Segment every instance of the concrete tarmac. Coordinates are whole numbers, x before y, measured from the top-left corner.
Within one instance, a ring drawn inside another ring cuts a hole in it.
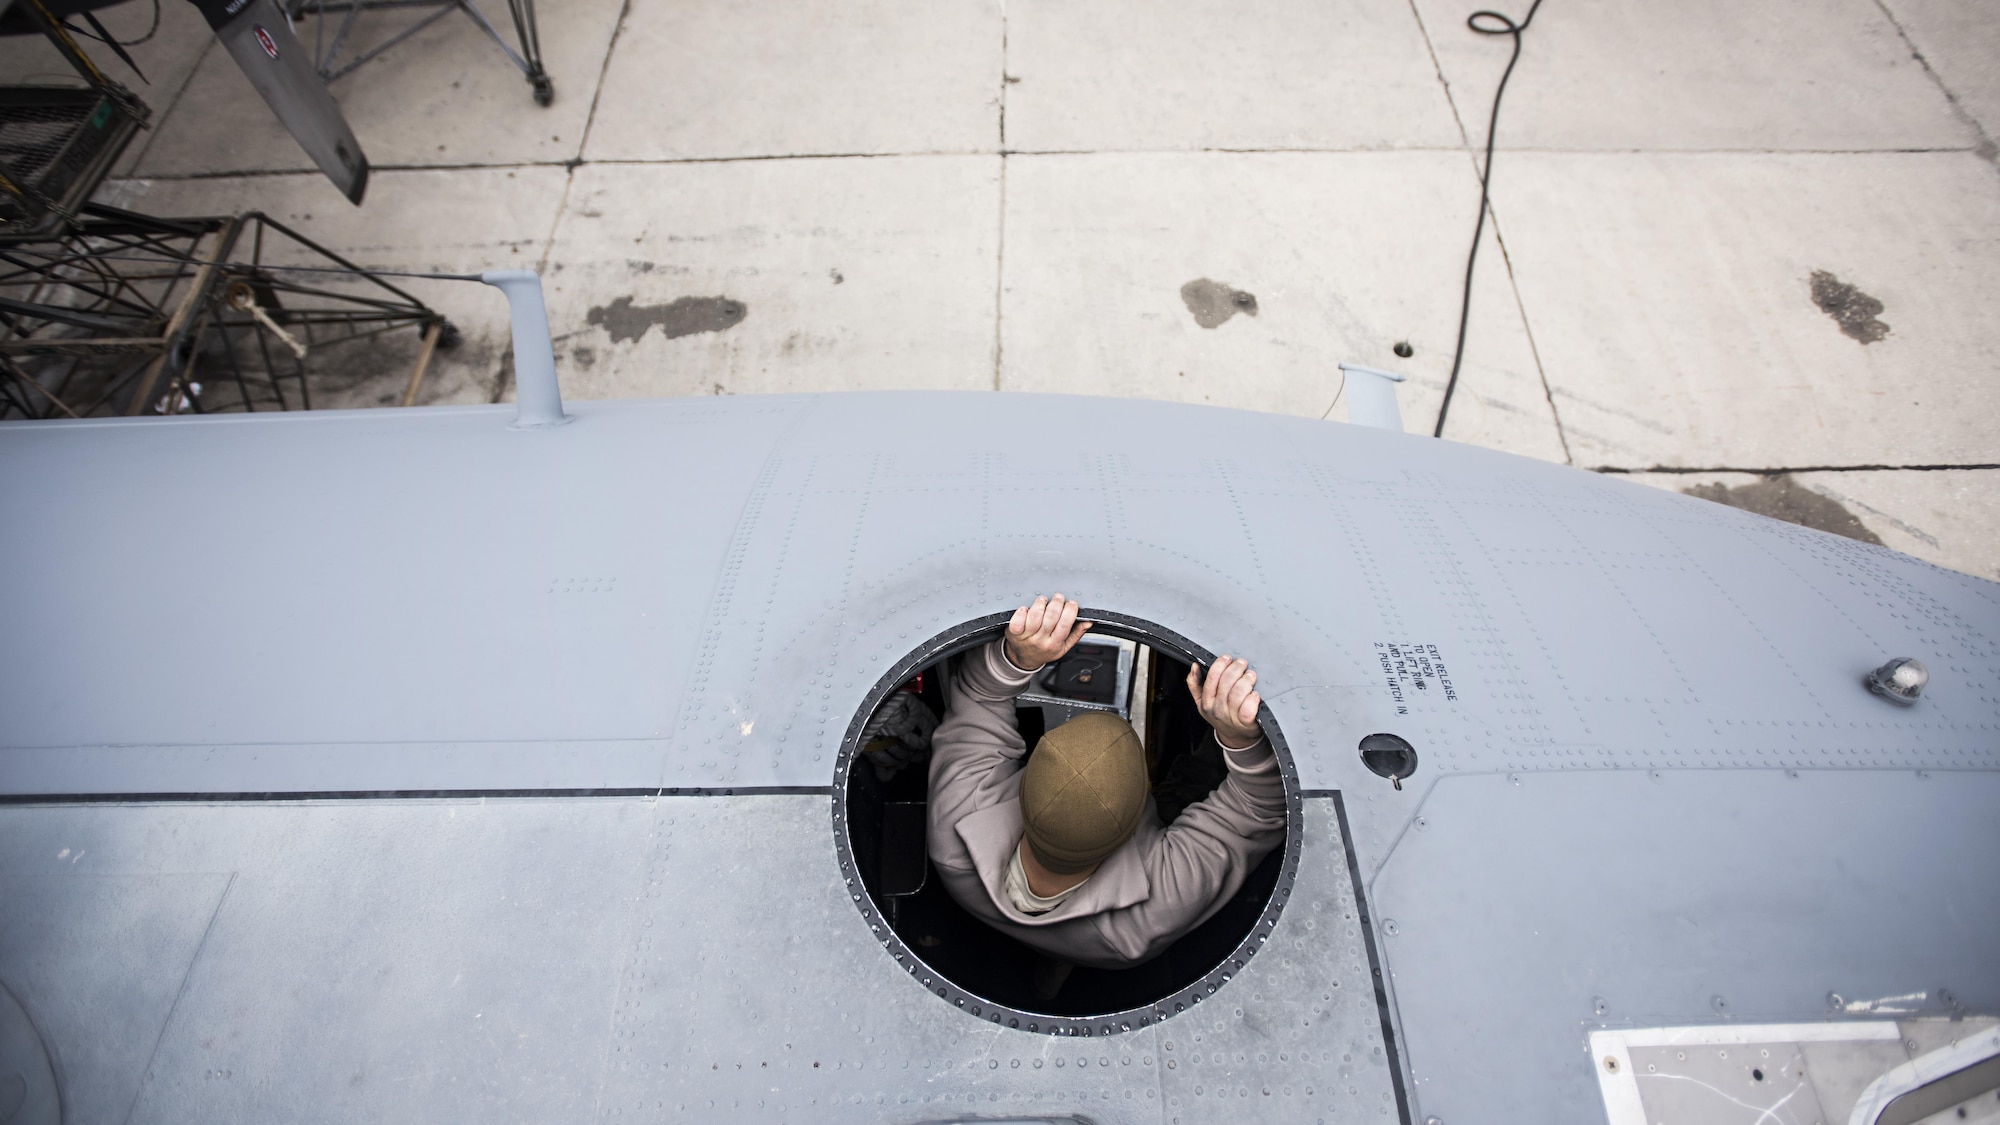
[[[541,8],[541,33],[557,99],[547,108],[468,19],[446,18],[333,86],[376,169],[364,206],[353,208],[314,171],[185,3],[163,0],[160,33],[133,51],[151,85],[108,56],[99,60],[156,110],[101,199],[162,216],[262,210],[365,264],[406,269],[532,266],[544,271],[566,395],[587,398],[898,388],[1134,395],[1343,420],[1340,361],[1397,369],[1407,428],[1430,432],[1449,372],[1491,99],[1511,44],[1465,27],[1474,4],[1429,0],[982,2],[879,0],[829,7],[760,0],[574,0]],[[2000,194],[2000,22],[1973,0],[1809,0],[1783,5],[1549,0],[1535,15],[1505,102],[1464,368],[1444,436],[1699,494],[1867,538],[1967,573],[2000,579]],[[467,344],[435,364],[422,402],[485,402],[509,395],[504,304],[483,286],[416,284],[465,331]],[[397,401],[402,370],[330,371],[315,402],[362,407]],[[0,41],[0,70],[54,81],[60,67],[35,40]],[[408,18],[384,12],[360,19],[351,39],[365,49]],[[115,33],[142,31],[151,11],[136,1],[103,13]]]

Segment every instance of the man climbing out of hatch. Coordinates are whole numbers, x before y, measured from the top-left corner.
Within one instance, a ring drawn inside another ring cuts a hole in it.
[[[1045,733],[1030,756],[1015,718],[1014,700],[1037,670],[1067,653],[1091,626],[1077,620],[1078,605],[1059,594],[1017,609],[1000,640],[966,655],[950,690],[947,714],[932,736],[928,838],[929,854],[952,898],[984,922],[1053,958],[1060,968],[1054,981],[1037,980],[1037,989],[1052,994],[1072,965],[1122,969],[1149,960],[1218,911],[1284,836],[1287,809],[1275,754],[1257,719],[1256,674],[1241,660],[1222,655],[1207,672],[1191,667],[1187,686],[1221,748],[1228,774],[1217,789],[1162,828],[1149,789],[1144,751],[1130,724],[1112,712],[1086,712]]]

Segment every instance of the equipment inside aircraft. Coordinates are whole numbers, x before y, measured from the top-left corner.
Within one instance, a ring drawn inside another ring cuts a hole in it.
[[[945,713],[947,684],[964,652],[999,635],[996,627],[962,639],[951,656],[926,662],[872,707],[845,782],[847,825],[854,860],[871,901],[912,955],[969,994],[1021,1011],[1082,1018],[1147,1007],[1201,980],[1238,949],[1256,924],[1278,883],[1288,848],[1273,850],[1221,910],[1149,962],[1120,971],[1077,967],[1064,978],[1050,972],[1052,960],[972,917],[946,892],[926,853],[928,732]],[[1099,623],[1069,654],[1038,672],[1017,701],[1016,717],[1030,752],[1043,733],[1088,710],[1114,711],[1132,723],[1145,748],[1158,815],[1163,826],[1216,788],[1227,774],[1208,724],[1201,719],[1185,686],[1189,665],[1185,656]],[[884,711],[907,712],[906,694],[933,719],[901,724],[902,740],[877,734]],[[912,755],[908,742],[921,742],[926,749]]]

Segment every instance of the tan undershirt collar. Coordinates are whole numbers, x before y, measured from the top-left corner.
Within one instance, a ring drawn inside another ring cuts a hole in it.
[[[1038,896],[1030,889],[1021,859],[1021,848],[1025,844],[1015,847],[1008,863],[1005,880],[1005,890],[1013,906],[1023,914],[1036,915],[1046,913],[1058,907],[1080,887],[1089,881],[1089,876],[1068,888],[1048,897]]]

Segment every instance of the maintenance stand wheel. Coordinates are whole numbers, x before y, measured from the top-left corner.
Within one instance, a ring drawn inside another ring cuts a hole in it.
[[[536,103],[544,108],[552,104],[554,97],[554,89],[552,79],[544,74],[531,77],[530,81],[533,86],[533,96]]]

